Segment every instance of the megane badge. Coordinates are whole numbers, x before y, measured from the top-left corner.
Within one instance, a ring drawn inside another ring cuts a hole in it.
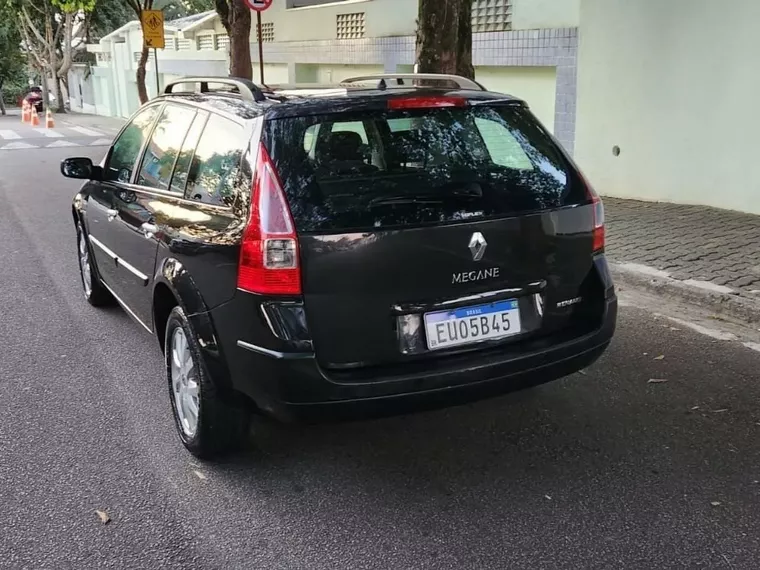
[[[483,235],[479,232],[475,232],[472,236],[469,243],[469,249],[472,253],[473,261],[480,261],[484,256],[487,245],[487,243]]]

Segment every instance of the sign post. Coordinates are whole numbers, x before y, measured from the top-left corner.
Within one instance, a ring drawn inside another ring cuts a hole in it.
[[[273,0],[244,0],[247,6],[257,14],[257,26],[258,48],[259,56],[260,76],[261,84],[265,86],[264,73],[263,50],[263,35],[261,13],[272,5]]]
[[[142,10],[141,15],[143,42],[144,47],[152,48],[154,53],[157,95],[160,95],[160,88],[158,64],[157,49],[165,49],[164,20],[163,12],[159,10]]]

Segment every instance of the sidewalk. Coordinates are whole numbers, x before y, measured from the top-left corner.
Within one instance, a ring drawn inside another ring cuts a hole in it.
[[[760,216],[706,207],[634,201],[608,197],[604,199],[607,229],[607,255],[613,263],[618,281],[630,285],[644,285],[701,303],[718,313],[725,313],[743,320],[760,321]]]
[[[115,135],[121,130],[122,126],[126,123],[126,119],[78,113],[74,112],[68,112],[65,114],[55,114],[56,124],[60,126],[76,126],[88,128],[92,128]]]

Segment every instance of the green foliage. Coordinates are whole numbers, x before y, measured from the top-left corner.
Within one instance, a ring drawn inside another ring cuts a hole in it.
[[[123,0],[97,0],[94,9],[91,14],[90,21],[90,42],[100,38],[121,27],[130,21],[136,19],[136,14],[128,4]]]
[[[8,87],[7,83],[20,79],[24,74],[25,57],[21,49],[21,36],[13,20],[5,17],[0,13],[0,86]]]
[[[50,0],[50,3],[64,13],[74,14],[80,11],[86,12],[92,12],[96,4],[96,0]]]

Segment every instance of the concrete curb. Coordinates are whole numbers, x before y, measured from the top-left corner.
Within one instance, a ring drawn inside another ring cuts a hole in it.
[[[697,305],[714,313],[743,323],[760,324],[760,299],[749,298],[727,288],[704,282],[687,282],[675,279],[666,272],[642,265],[626,263],[610,262],[611,271],[616,284],[622,291],[626,288],[643,289],[667,297]]]

